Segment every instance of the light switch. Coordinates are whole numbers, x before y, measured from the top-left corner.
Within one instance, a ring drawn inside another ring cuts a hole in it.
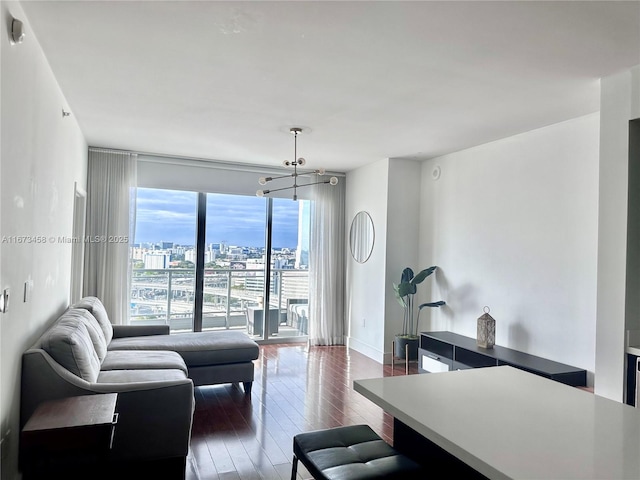
[[[33,281],[29,279],[29,280],[25,281],[24,286],[24,295],[23,300],[25,303],[31,300],[31,296],[33,284]]]

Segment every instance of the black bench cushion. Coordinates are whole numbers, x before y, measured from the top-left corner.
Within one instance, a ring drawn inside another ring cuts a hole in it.
[[[407,457],[400,454],[383,440],[367,425],[353,425],[297,434],[294,438],[294,453],[315,479],[340,480],[376,479],[380,478],[391,479],[424,479],[424,472],[419,465]]]

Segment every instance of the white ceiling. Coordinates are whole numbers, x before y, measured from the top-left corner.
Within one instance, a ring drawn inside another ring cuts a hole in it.
[[[298,155],[306,157],[309,167],[346,171],[386,157],[430,158],[599,110],[599,78],[640,64],[640,1],[557,1],[437,2],[309,1],[301,2],[179,1],[22,1],[31,29],[25,42],[37,37],[89,145],[198,158],[272,165],[293,159],[293,139],[287,130],[293,125],[310,129],[298,139]]]

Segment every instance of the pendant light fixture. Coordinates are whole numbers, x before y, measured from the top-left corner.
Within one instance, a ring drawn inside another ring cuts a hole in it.
[[[303,157],[297,158],[297,136],[302,132],[302,128],[296,127],[292,127],[289,132],[294,135],[294,157],[293,161],[284,160],[283,164],[287,167],[293,167],[293,173],[286,175],[267,177],[261,177],[258,181],[260,185],[265,185],[269,182],[285,178],[293,178],[293,185],[279,188],[260,190],[256,191],[257,196],[262,197],[271,193],[291,189],[293,190],[293,200],[297,202],[297,189],[303,187],[320,184],[325,184],[336,185],[338,181],[337,177],[333,176],[328,179],[310,183],[298,184],[298,178],[316,174],[321,176],[325,174],[325,169],[318,169],[305,172],[298,171],[298,167],[304,166],[306,161]]]

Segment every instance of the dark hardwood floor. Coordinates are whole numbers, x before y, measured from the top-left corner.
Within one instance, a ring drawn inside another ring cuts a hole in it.
[[[245,397],[241,386],[224,385],[196,388],[196,408],[194,416],[190,455],[187,462],[186,480],[273,479],[291,479],[292,444],[294,435],[300,432],[351,424],[366,423],[384,439],[391,444],[393,432],[393,420],[378,407],[353,390],[353,380],[405,374],[404,365],[384,366],[363,355],[343,347],[308,347],[304,344],[261,345],[259,359],[255,361],[255,378],[251,398]],[[311,478],[303,466],[299,463],[298,480]],[[417,373],[417,366],[414,362],[410,367],[410,373]]]

